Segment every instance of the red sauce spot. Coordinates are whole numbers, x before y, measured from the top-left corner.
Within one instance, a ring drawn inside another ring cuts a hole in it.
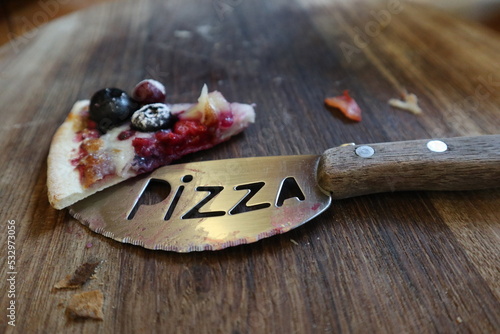
[[[90,129],[97,129],[97,123],[94,121],[90,119],[88,119],[87,122],[87,128]]]
[[[315,203],[317,204],[315,204],[310,208],[314,211],[315,211],[322,205],[319,203]]]
[[[129,129],[130,130],[125,130],[121,132],[120,133],[117,137],[117,139],[121,141],[126,140],[133,136],[136,132],[137,131],[133,130]]]
[[[87,152],[80,147],[78,151],[78,153],[77,157],[71,160],[72,167],[73,166],[77,167],[80,161],[87,153]]]
[[[81,142],[86,139],[92,139],[99,138],[100,136],[100,132],[96,129],[87,129],[87,128],[83,130],[76,133],[76,135],[74,139],[77,142]]]
[[[232,126],[234,122],[233,113],[230,111],[224,111],[226,112],[221,112],[219,115],[219,123],[222,128],[228,128]]]
[[[77,132],[74,138],[75,143],[76,142],[81,142],[83,139],[81,132]]]

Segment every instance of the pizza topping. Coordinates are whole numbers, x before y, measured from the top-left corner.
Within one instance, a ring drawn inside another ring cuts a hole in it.
[[[132,95],[133,99],[143,104],[162,103],[166,100],[166,90],[163,84],[155,80],[151,79],[147,79],[138,83],[133,90]]]
[[[106,133],[110,129],[122,123],[128,119],[134,111],[138,109],[138,105],[125,91],[115,88],[107,88],[98,91],[92,96],[89,109],[90,115],[90,119],[96,122],[98,128],[102,133]]]
[[[136,171],[141,173],[150,171],[158,167],[169,163],[187,154],[203,149],[211,147],[216,144],[216,129],[212,127],[208,127],[195,120],[178,120],[172,129],[158,131],[151,137],[147,138],[137,137],[133,139],[132,144],[135,150],[136,156],[134,160],[133,167]]]
[[[146,105],[133,113],[131,120],[133,126],[143,131],[154,131],[162,129],[166,129],[172,127],[176,119],[170,112],[170,108],[166,105],[162,103],[155,103]]]
[[[134,136],[136,132],[135,130],[124,130],[118,134],[117,139],[121,141],[126,140]]]
[[[339,109],[346,117],[352,120],[357,121],[361,121],[361,110],[357,103],[349,94],[347,90],[345,90],[342,96],[330,97],[325,99],[325,104],[331,107]]]
[[[79,156],[75,159],[72,162],[80,172],[80,180],[82,185],[86,188],[103,179],[107,176],[115,174],[115,167],[109,153],[105,150],[100,149],[104,146],[102,138],[89,138],[84,140],[80,146]]]
[[[230,128],[234,123],[234,116],[232,112],[224,111],[219,114],[219,123],[222,129],[223,128]]]
[[[220,92],[214,91],[208,94],[208,89],[206,85],[204,85],[197,103],[187,110],[184,114],[179,116],[183,119],[197,120],[206,125],[211,125],[216,124],[219,120],[217,111],[225,111],[230,110],[230,105]]]
[[[80,170],[81,183],[85,188],[89,187],[108,176],[114,175],[116,171],[113,162],[112,158],[109,154],[103,153],[97,153],[95,154],[90,154],[86,156],[82,159],[77,167],[78,170]]]

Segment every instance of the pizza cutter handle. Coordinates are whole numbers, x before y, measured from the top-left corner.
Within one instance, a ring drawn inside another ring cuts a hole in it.
[[[361,145],[344,145],[340,147],[332,148],[324,152],[320,159],[317,172],[319,186],[324,190],[331,193],[333,199],[338,199],[383,192],[426,190],[446,191],[473,190],[500,187],[500,135],[485,135],[487,136],[464,137],[430,140],[421,140]]]

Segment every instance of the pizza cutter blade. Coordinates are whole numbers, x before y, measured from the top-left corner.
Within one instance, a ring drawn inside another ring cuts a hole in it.
[[[348,145],[330,149],[321,155],[244,158],[179,164],[162,167],[149,174],[129,180],[98,193],[71,206],[70,213],[92,230],[113,239],[151,249],[183,252],[213,250],[249,243],[293,229],[316,217],[330,206],[331,200],[381,192],[409,190],[464,190],[500,187],[500,135],[454,138],[439,140],[423,140],[365,145]]]
[[[91,230],[122,242],[127,242],[148,248],[181,252],[215,250],[250,242],[288,231],[317,216],[330,205],[331,197],[316,186],[315,170],[320,156],[288,156],[284,157],[245,158],[173,165],[160,168],[149,175],[124,182],[94,195],[73,205],[70,209],[72,215],[88,225]]]

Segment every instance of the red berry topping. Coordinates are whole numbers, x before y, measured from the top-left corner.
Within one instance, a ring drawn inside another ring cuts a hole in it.
[[[120,133],[117,137],[117,139],[121,141],[126,140],[130,138],[135,135],[135,131],[133,130],[125,130],[121,132]]]
[[[161,103],[165,102],[166,96],[166,90],[163,84],[155,80],[150,79],[146,79],[138,83],[135,87],[132,93],[132,98],[137,101],[143,104]]]

